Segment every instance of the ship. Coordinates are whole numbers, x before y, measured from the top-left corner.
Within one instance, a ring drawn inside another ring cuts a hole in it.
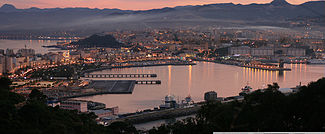
[[[172,95],[169,95],[165,96],[164,104],[163,104],[159,106],[161,110],[162,109],[165,109],[174,108],[178,107],[178,105],[176,101],[174,96]]]

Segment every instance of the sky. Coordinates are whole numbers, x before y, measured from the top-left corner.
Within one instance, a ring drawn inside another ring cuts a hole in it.
[[[106,8],[116,8],[126,10],[143,10],[161,8],[166,7],[170,7],[190,5],[197,5],[217,3],[229,3],[231,2],[236,4],[265,3],[269,3],[273,0],[0,0],[0,5],[7,4],[12,4],[18,8],[28,8],[32,7],[45,8],[54,8],[58,7],[62,8],[69,7],[80,7],[97,8],[101,9]],[[311,0],[287,0],[289,3],[294,4],[300,4]]]

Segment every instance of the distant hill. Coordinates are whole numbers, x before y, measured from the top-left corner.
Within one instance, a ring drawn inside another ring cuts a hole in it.
[[[38,31],[69,31],[78,33],[82,32],[90,34],[91,32],[96,33],[111,30],[123,30],[153,28],[177,28],[187,26],[195,26],[199,25],[204,26],[210,26],[214,25],[221,26],[256,26],[260,25],[265,26],[273,26],[288,27],[290,22],[287,20],[295,20],[298,18],[304,21],[307,18],[311,18],[318,21],[312,25],[315,25],[325,26],[324,19],[325,14],[324,9],[325,5],[325,1],[311,1],[298,5],[293,5],[283,0],[275,0],[270,3],[262,4],[251,4],[247,5],[228,3],[212,4],[192,6],[180,6],[172,8],[167,8],[137,11],[114,9],[100,9],[78,8],[56,8],[40,9],[35,7],[27,9],[17,9],[12,5],[6,4],[0,8],[0,32],[23,31]]]
[[[10,4],[5,4],[1,7],[0,8],[0,12],[15,12],[17,10],[16,7]]]
[[[79,48],[88,48],[95,47],[112,48],[119,48],[123,46],[123,44],[117,41],[116,40],[112,35],[101,35],[95,34],[87,38],[83,39],[80,40],[76,42],[72,42],[71,44],[75,45],[79,45]]]
[[[275,0],[270,3],[270,4],[276,6],[283,6],[292,5],[289,3],[285,0]]]

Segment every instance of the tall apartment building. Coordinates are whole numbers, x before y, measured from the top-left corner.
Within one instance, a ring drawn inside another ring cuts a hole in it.
[[[17,51],[17,55],[24,56],[22,57],[31,56],[35,55],[35,50],[33,49],[20,49]]]
[[[12,49],[6,49],[6,55],[9,56],[14,56],[15,54],[14,55],[14,50]]]

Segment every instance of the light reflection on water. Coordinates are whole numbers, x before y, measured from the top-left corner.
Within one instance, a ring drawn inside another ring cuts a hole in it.
[[[107,107],[114,106],[119,106],[120,112],[124,113],[151,108],[159,106],[166,95],[170,94],[175,95],[177,100],[181,100],[190,95],[194,101],[200,101],[204,99],[204,93],[208,91],[216,91],[220,97],[224,97],[236,95],[240,92],[240,89],[248,83],[254,89],[262,88],[269,84],[277,82],[281,88],[287,88],[294,87],[300,83],[307,84],[311,81],[314,81],[322,77],[324,77],[325,71],[324,69],[325,65],[287,64],[285,66],[292,69],[292,71],[284,72],[262,70],[247,68],[204,62],[198,62],[197,65],[191,66],[169,66],[147,67],[130,68],[106,70],[93,73],[154,73],[158,75],[157,78],[113,78],[121,80],[144,79],[162,80],[162,85],[136,85],[133,94],[125,95],[101,95],[89,97],[85,97],[81,98],[84,99],[106,103]],[[96,78],[99,79],[109,79],[107,78]]]

